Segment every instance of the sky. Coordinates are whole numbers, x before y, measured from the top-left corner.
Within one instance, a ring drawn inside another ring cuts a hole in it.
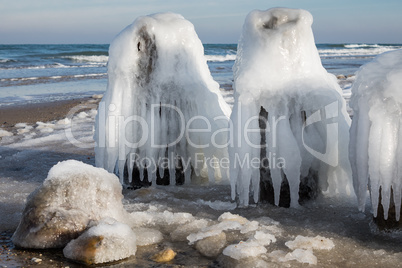
[[[173,12],[178,13],[194,24],[196,32],[203,43],[237,43],[239,38],[244,20],[249,12],[256,9],[265,10],[274,7],[301,8],[309,11],[314,17],[313,30],[316,43],[402,43],[402,0],[336,0],[249,0],[243,1],[213,0],[92,0],[0,0],[0,44],[52,44],[91,43],[109,44],[118,33],[140,16],[161,12]]]

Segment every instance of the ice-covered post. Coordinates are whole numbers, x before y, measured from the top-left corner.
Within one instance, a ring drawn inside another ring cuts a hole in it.
[[[402,102],[402,49],[380,55],[372,61],[362,66],[357,73],[355,82],[352,88],[352,94],[350,105],[354,113],[350,132],[351,138],[349,148],[350,158],[352,166],[354,187],[358,200],[359,209],[364,212],[368,188],[370,192],[372,207],[375,221],[381,229],[386,228],[402,228],[402,223],[400,219],[401,209],[402,163],[402,130],[401,126]]]
[[[246,18],[238,47],[237,57],[234,67],[234,81],[235,101],[231,119],[234,125],[234,146],[229,149],[229,155],[232,162],[230,173],[233,199],[237,194],[242,205],[248,205],[250,188],[254,196],[254,201],[263,200],[270,201],[276,205],[289,206],[296,206],[305,199],[313,197],[321,190],[330,194],[347,193],[351,190],[350,166],[347,151],[349,140],[349,131],[350,119],[346,112],[345,103],[341,96],[341,90],[334,76],[326,72],[321,63],[314,41],[311,25],[313,20],[311,14],[304,10],[280,8],[275,8],[264,11],[252,11]],[[255,165],[258,159],[261,165]]]
[[[101,102],[96,120],[95,147],[96,165],[109,171],[118,173],[121,181],[130,184],[134,181],[138,184],[144,180],[160,184],[169,184],[181,183],[190,179],[192,172],[197,176],[207,177],[211,181],[218,177],[226,177],[227,170],[218,166],[208,166],[205,160],[227,158],[227,128],[230,109],[219,93],[219,84],[214,81],[209,71],[204,54],[203,46],[196,33],[192,24],[179,15],[171,13],[162,13],[138,18],[121,32],[112,42],[109,49],[108,74],[108,84],[106,93]]]

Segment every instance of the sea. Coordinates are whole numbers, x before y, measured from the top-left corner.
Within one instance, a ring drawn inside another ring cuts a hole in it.
[[[91,96],[95,94],[101,94],[106,90],[107,80],[108,44],[24,44],[22,45],[0,45],[0,106],[16,105],[73,99]],[[341,77],[353,77],[360,66],[372,60],[375,56],[388,51],[402,48],[402,44],[316,44],[323,65],[327,71]],[[237,44],[204,44],[204,53],[213,78],[219,83],[222,90],[231,92],[233,80],[232,67],[236,58]],[[340,81],[341,87],[345,90],[349,90],[352,83]]]

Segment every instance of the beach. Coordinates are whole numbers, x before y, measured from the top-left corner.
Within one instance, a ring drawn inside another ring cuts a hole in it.
[[[399,233],[383,233],[377,230],[373,223],[368,202],[365,214],[356,209],[355,199],[341,201],[334,198],[326,198],[311,202],[298,209],[287,209],[265,204],[252,204],[247,208],[237,208],[230,198],[230,188],[226,185],[199,186],[192,184],[182,186],[158,186],[148,189],[134,190],[123,190],[124,198],[123,203],[126,210],[133,213],[142,212],[158,218],[152,223],[147,223],[143,227],[155,228],[162,231],[164,238],[162,242],[151,246],[139,247],[136,256],[110,266],[111,267],[127,267],[131,265],[149,266],[158,265],[150,259],[154,254],[167,247],[173,248],[178,253],[177,257],[166,265],[173,267],[229,267],[235,264],[227,257],[222,256],[217,259],[205,257],[186,242],[173,240],[170,234],[181,226],[180,219],[182,212],[200,220],[206,220],[213,224],[225,211],[239,215],[251,221],[256,221],[265,228],[269,228],[275,235],[277,242],[268,248],[272,254],[263,261],[272,265],[281,265],[278,258],[290,250],[284,244],[297,236],[314,237],[318,235],[332,240],[336,247],[331,250],[313,250],[321,267],[369,267],[373,264],[370,256],[376,256],[376,266],[387,267],[395,267],[402,257],[402,247]],[[83,141],[90,139],[94,122],[96,104],[100,99],[86,98],[45,104],[28,106],[25,111],[22,107],[3,108],[4,122],[8,122],[7,130],[15,134],[12,138],[4,137],[0,144],[1,189],[1,199],[0,211],[3,216],[0,220],[0,267],[25,267],[29,266],[46,267],[80,267],[80,265],[65,259],[61,250],[39,250],[15,249],[10,238],[20,219],[26,198],[46,178],[48,170],[59,161],[74,159],[94,165],[94,153],[93,148],[82,149],[71,145],[64,134],[68,127],[61,127],[60,121],[67,116],[72,107],[80,107],[71,118],[80,130],[76,136]],[[29,113],[32,119],[26,126],[33,126],[29,131],[17,133],[23,128],[11,124],[20,121],[26,122],[24,113]],[[36,122],[47,123],[54,131],[42,132]],[[256,260],[246,259],[236,264],[245,266],[256,265]],[[175,223],[164,222],[163,215],[167,212],[171,213]],[[236,231],[231,231],[233,242],[245,236]],[[300,262],[290,261],[293,267],[302,266]],[[16,111],[21,114],[16,116]]]
[[[122,202],[126,211],[138,219],[140,227],[161,231],[163,240],[153,245],[138,247],[136,255],[118,263],[109,264],[104,267],[157,266],[182,267],[247,267],[268,265],[274,267],[303,267],[307,265],[289,257],[294,250],[286,245],[300,236],[308,238],[310,242],[315,238],[333,241],[334,247],[330,249],[320,247],[302,249],[315,256],[320,267],[398,267],[402,258],[401,232],[380,232],[373,222],[370,200],[367,200],[365,212],[359,212],[353,195],[348,199],[321,196],[317,199],[297,208],[284,208],[262,203],[252,203],[246,208],[237,206],[230,196],[230,186],[226,184],[200,185],[192,182],[181,186],[158,186],[137,190],[124,189]],[[12,68],[4,69],[2,85],[0,91],[15,89],[18,94],[2,93],[0,107],[0,124],[2,132],[0,145],[0,267],[81,267],[81,265],[68,260],[63,255],[62,249],[38,250],[16,249],[10,239],[18,225],[27,198],[46,178],[51,167],[61,161],[73,159],[95,166],[93,134],[98,103],[107,83],[104,75],[107,59],[104,45],[98,55],[85,55],[86,59],[68,55],[67,57],[75,57],[67,75],[74,81],[59,80],[54,73],[41,75],[49,78],[46,83],[22,84],[10,83]],[[246,258],[238,262],[221,254],[216,257],[205,257],[188,242],[183,227],[194,221],[204,222],[209,226],[216,226],[222,223],[221,216],[229,212],[240,224],[232,230],[225,230],[227,244],[236,244],[249,239],[250,233],[257,230],[269,232],[275,236],[276,241],[267,246],[267,252],[259,258]],[[350,88],[354,80],[354,72],[367,58],[374,49],[384,49],[380,46],[369,45],[352,46],[348,44],[336,49],[327,45],[321,49],[322,58],[329,70],[338,75],[343,74],[338,80],[346,102],[350,96]],[[210,51],[217,49],[214,53],[210,52],[209,65],[212,74],[220,85],[222,94],[229,105],[233,105],[233,96],[231,72],[235,53],[233,45],[219,46],[209,46]],[[166,264],[155,263],[151,257],[165,248],[172,248],[177,254],[176,258]],[[26,98],[23,92],[39,89],[39,94]],[[76,77],[84,69],[91,78]],[[33,72],[37,72],[40,68],[21,66]],[[346,52],[353,56],[343,60],[345,64],[340,63]],[[63,68],[47,67],[49,73]],[[48,87],[57,88],[52,92],[41,90]],[[69,90],[79,84],[80,92]],[[34,73],[17,79],[38,76]],[[94,71],[94,61],[98,64]],[[91,65],[88,60],[93,60]]]
[[[74,107],[81,104],[85,104],[96,103],[96,100],[89,102],[90,98],[84,98],[80,99],[76,99],[45,103],[26,104],[7,107],[0,107],[0,117],[2,121],[1,124],[2,128],[9,129],[11,130],[17,123],[23,123],[34,124],[37,122],[47,122],[51,121],[58,120],[65,118],[69,111]]]

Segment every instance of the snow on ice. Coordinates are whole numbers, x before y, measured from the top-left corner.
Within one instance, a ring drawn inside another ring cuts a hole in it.
[[[231,120],[234,125],[233,135],[237,145],[228,148],[231,161],[249,159],[260,159],[260,165],[231,165],[230,174],[233,198],[238,194],[241,205],[248,206],[250,187],[256,203],[263,194],[263,187],[273,187],[275,206],[280,204],[281,187],[287,180],[290,191],[290,206],[298,207],[299,195],[303,185],[314,193],[317,183],[320,190],[332,195],[339,194],[349,194],[351,190],[351,174],[347,151],[349,140],[348,132],[350,119],[346,111],[345,101],[341,96],[341,90],[334,76],[326,72],[321,63],[311,30],[312,18],[311,14],[304,10],[277,8],[264,11],[252,11],[245,20],[234,67],[234,96],[235,100]],[[261,167],[266,169],[264,175],[260,176]]]
[[[384,219],[387,220],[390,207],[394,206],[396,221],[400,219],[401,206],[402,174],[402,136],[401,123],[402,101],[402,50],[392,51],[378,56],[372,61],[364,65],[358,70],[355,83],[353,84],[350,105],[354,113],[351,129],[350,158],[352,166],[354,186],[358,201],[359,210],[364,210],[367,196],[367,188],[370,188],[372,206],[374,217],[377,217],[380,195]]]
[[[181,172],[185,182],[189,182],[193,169],[196,176],[208,177],[211,182],[218,178],[228,178],[227,169],[204,164],[205,159],[220,159],[227,156],[226,142],[227,138],[227,127],[230,109],[220,94],[218,83],[214,81],[210,73],[204,56],[202,44],[194,30],[194,26],[180,15],[167,12],[138,18],[121,32],[112,42],[109,49],[108,76],[108,85],[106,93],[101,102],[96,122],[96,166],[106,168],[110,173],[116,170],[124,184],[124,172],[128,173],[128,185],[133,182],[133,173],[139,172],[141,182],[147,176],[148,181],[155,183],[158,179],[171,180],[160,184],[181,184],[177,169]]]

